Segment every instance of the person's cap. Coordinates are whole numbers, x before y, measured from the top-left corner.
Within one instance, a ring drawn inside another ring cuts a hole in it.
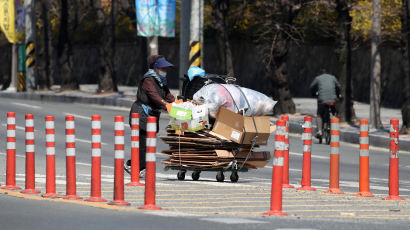
[[[160,58],[158,58],[153,65],[154,68],[161,68],[175,66],[169,62],[163,57]]]
[[[190,67],[187,72],[188,77],[191,82],[196,76],[204,77],[205,75],[205,70],[199,67],[195,66],[191,67]]]

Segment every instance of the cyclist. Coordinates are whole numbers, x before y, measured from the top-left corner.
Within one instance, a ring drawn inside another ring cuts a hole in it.
[[[322,69],[320,75],[315,77],[313,81],[310,86],[310,89],[313,95],[317,96],[317,128],[316,138],[321,139],[322,135],[323,120],[327,115],[330,106],[332,114],[335,115],[336,111],[334,104],[340,96],[339,95],[341,89],[341,85],[337,80],[335,76],[326,73],[326,70]]]

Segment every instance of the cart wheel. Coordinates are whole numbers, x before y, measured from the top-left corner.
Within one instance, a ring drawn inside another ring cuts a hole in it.
[[[193,180],[195,181],[199,180],[200,174],[201,171],[196,171],[192,172],[192,176],[191,174]]]
[[[232,175],[231,173],[230,178],[231,182],[235,182],[234,183],[238,181],[239,177],[237,172],[232,172]]]
[[[216,176],[216,180],[219,182],[223,182],[225,178],[225,177],[222,171],[219,171]]]
[[[181,181],[185,179],[185,171],[179,171],[177,175],[178,180],[182,180]]]

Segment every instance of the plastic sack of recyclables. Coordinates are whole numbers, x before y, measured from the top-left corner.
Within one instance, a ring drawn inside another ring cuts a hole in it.
[[[251,89],[246,88],[228,84],[210,84],[205,86],[195,93],[192,100],[208,105],[209,115],[215,118],[219,107],[222,106],[232,111],[237,112],[244,112],[243,115],[246,116],[262,116],[268,113],[273,111],[273,108],[277,102],[273,100],[267,96],[261,93]]]

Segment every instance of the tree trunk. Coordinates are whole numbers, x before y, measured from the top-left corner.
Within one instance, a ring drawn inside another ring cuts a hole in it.
[[[403,134],[410,134],[410,11],[409,0],[403,0],[403,11],[404,11],[402,15],[403,19],[403,39],[406,43],[405,47],[406,55],[405,69],[403,80],[403,90],[404,101],[401,112],[402,112],[402,127],[400,133]]]
[[[377,129],[381,128],[380,109],[380,105],[381,101],[380,97],[381,79],[381,65],[380,48],[381,26],[381,0],[373,0],[373,7],[372,32],[371,41],[371,69],[370,92],[370,119],[369,123],[370,127]]]
[[[337,20],[339,37],[338,44],[336,52],[337,53],[340,71],[339,80],[342,86],[342,92],[343,97],[338,104],[338,114],[341,121],[350,123],[355,121],[356,117],[353,105],[353,97],[351,73],[351,45],[350,38],[351,22],[352,20],[349,14],[349,10],[346,0],[337,1],[336,10],[338,14]]]
[[[99,8],[98,19],[99,23],[102,28],[103,32],[103,36],[101,36],[99,52],[100,60],[100,70],[98,86],[97,93],[103,93],[116,92],[118,91],[116,79],[115,62],[115,29],[116,5],[117,5],[116,1],[112,1],[109,16],[105,13],[103,13],[103,9]]]
[[[49,67],[50,69],[49,37],[49,18],[48,9],[46,0],[42,0],[40,4],[41,4],[41,18],[43,26],[41,33],[42,33],[42,56],[42,62],[41,71],[39,74],[39,79],[38,83],[40,89],[50,89],[51,85],[50,84],[50,72]]]
[[[219,52],[219,55],[221,59],[220,66],[219,64],[221,73],[225,73],[229,76],[234,77],[234,71],[232,55],[227,28],[226,27],[226,17],[229,11],[230,7],[230,0],[214,0],[212,3],[212,24],[213,28],[217,31],[217,37],[216,35],[217,44]]]
[[[267,72],[270,77],[273,89],[272,98],[277,101],[277,103],[274,108],[274,115],[278,115],[288,113],[292,114],[296,112],[296,107],[292,99],[291,93],[289,88],[287,72],[287,65],[286,58],[288,53],[289,47],[289,43],[285,38],[276,40],[272,45],[273,49],[271,54],[273,58],[267,66],[268,67]]]
[[[79,89],[79,85],[77,80],[73,72],[73,55],[71,41],[68,30],[68,0],[61,0],[61,10],[59,32],[59,37],[57,50],[59,65],[59,75],[61,79],[61,90],[75,90]]]

